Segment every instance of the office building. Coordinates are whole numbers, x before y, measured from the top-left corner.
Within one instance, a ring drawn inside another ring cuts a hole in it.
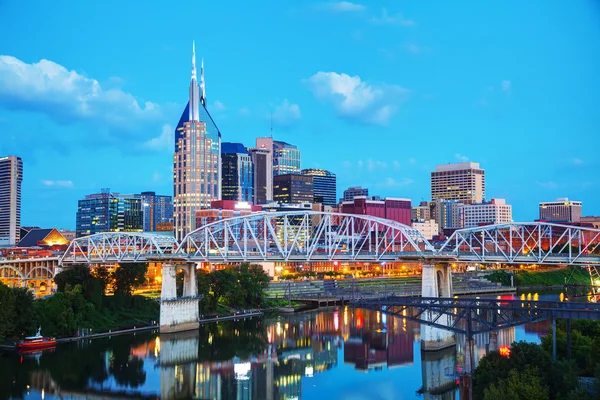
[[[206,107],[206,94],[204,78],[204,66],[203,61],[201,67],[200,86],[197,81],[195,57],[195,47],[193,44],[192,55],[192,68],[188,102],[178,123],[175,133],[174,178],[174,221],[175,237],[180,240],[188,233],[196,228],[195,221],[196,210],[210,207],[211,201],[220,200],[221,194],[221,134]]]
[[[280,203],[287,203],[291,204],[302,203],[314,203],[313,177],[308,175],[294,174],[286,174],[284,175],[278,175],[273,178],[273,201]]]
[[[389,198],[381,199],[378,197],[356,196],[352,201],[342,202],[340,209],[341,212],[347,214],[366,215],[383,218],[401,223],[410,226],[411,224],[411,199]]]
[[[463,227],[462,208],[465,205],[455,200],[448,200],[438,199],[430,203],[430,218],[434,220],[438,225],[438,231],[441,235],[445,229],[458,229]]]
[[[435,171],[431,173],[431,195],[432,200],[440,199],[449,200],[456,200],[464,204],[480,203],[485,201],[485,174],[483,169],[481,169],[478,163],[468,162],[462,163],[438,165]]]
[[[438,225],[434,220],[430,219],[428,220],[414,220],[412,223],[412,227],[416,229],[423,234],[427,240],[431,240],[435,236],[439,234],[439,229]]]
[[[211,208],[200,210],[196,212],[196,225],[200,227],[210,223],[224,219],[242,216],[261,211],[261,206],[255,206],[250,202],[229,200],[211,201]],[[239,226],[234,228],[239,230]]]
[[[143,216],[141,195],[124,195],[117,193],[111,193],[107,188],[100,193],[88,195],[82,200],[78,200],[78,210],[76,216],[76,236],[78,237],[107,232],[142,232],[144,219]]]
[[[349,202],[353,201],[355,197],[359,196],[363,196],[368,197],[369,195],[368,188],[363,188],[359,186],[355,186],[357,187],[350,187],[343,192],[343,198],[340,202]]]
[[[235,143],[225,142],[221,144],[222,188],[222,200],[229,200],[253,202],[253,164],[250,155],[245,147],[240,143]]]
[[[337,191],[336,176],[334,173],[321,169],[302,169],[302,175],[312,176],[313,178],[314,202],[322,204],[325,206],[335,207],[337,204],[336,199],[336,189]]]
[[[171,223],[173,219],[173,205],[171,196],[162,195],[158,195],[154,192],[142,192],[140,196],[142,204],[143,218],[143,232],[154,232],[160,230],[157,228],[167,223]]]
[[[256,138],[256,148],[249,150],[250,155],[253,166],[253,203],[258,205],[267,203],[273,200],[273,141],[269,138]]]
[[[301,156],[300,150],[294,145],[280,141],[273,141],[273,172],[274,176],[288,174],[300,174]]]
[[[465,228],[494,224],[502,224],[512,222],[512,206],[507,204],[504,199],[493,199],[488,202],[481,203],[461,206],[463,223],[461,225]]]
[[[578,201],[571,201],[567,198],[559,198],[553,202],[539,202],[539,218],[542,220],[556,222],[580,222],[582,214],[582,202]]]
[[[8,246],[15,245],[20,240],[21,196],[21,187],[23,176],[23,165],[21,157],[11,156],[0,157],[0,246]]]
[[[587,216],[583,217],[583,215],[580,219],[580,221],[582,225],[583,226],[587,225],[594,228],[595,229],[600,229],[600,216]]]
[[[426,201],[422,201],[419,205],[412,208],[412,212],[411,217],[413,221],[420,220],[424,220],[426,221],[432,219],[431,207],[432,203]]]

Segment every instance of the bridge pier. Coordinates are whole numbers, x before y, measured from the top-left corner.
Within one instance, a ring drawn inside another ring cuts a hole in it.
[[[422,351],[421,355],[422,394],[424,399],[429,400],[433,400],[454,399],[456,388],[455,374],[456,358],[456,347],[449,347],[435,353]]]
[[[164,263],[162,267],[162,286],[160,308],[160,333],[169,333],[195,329],[199,328],[199,299],[197,295],[196,270],[196,263],[180,264],[176,264]],[[184,273],[183,297],[177,298],[176,276],[178,269],[182,269]]]
[[[424,264],[422,267],[422,297],[442,297],[449,298],[453,297],[451,266],[449,263],[437,263],[435,264]],[[437,351],[446,348],[455,346],[456,342],[454,334],[450,331],[432,327],[426,324],[421,324],[421,348],[425,351]],[[451,322],[450,317],[446,314],[439,316],[431,311],[427,311],[422,315],[421,319],[427,321],[432,321],[435,319],[437,324],[450,326]]]

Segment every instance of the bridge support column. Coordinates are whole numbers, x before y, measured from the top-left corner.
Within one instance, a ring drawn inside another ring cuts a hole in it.
[[[498,350],[498,332],[496,331],[493,331],[489,332],[489,337],[488,350],[489,352]]]
[[[162,285],[160,309],[160,333],[168,333],[196,329],[199,327],[199,299],[197,295],[197,288],[195,272],[195,264],[186,264],[180,265],[164,263],[162,267]],[[182,298],[177,298],[176,277],[177,269],[183,269],[184,273],[184,289]]]
[[[424,399],[443,399],[450,398],[454,399],[454,393],[456,390],[455,372],[456,366],[456,347],[450,347],[436,353],[421,351],[422,388]]]
[[[422,297],[438,297],[451,298],[453,295],[451,272],[451,266],[447,263],[441,263],[437,264],[424,264],[422,267]],[[435,351],[450,347],[455,346],[456,342],[454,334],[450,331],[439,329],[423,323],[421,326],[421,348],[425,351]],[[452,321],[448,315],[443,315],[439,316],[431,311],[427,311],[422,315],[421,319],[425,321],[432,321],[435,319],[437,324],[450,326]]]

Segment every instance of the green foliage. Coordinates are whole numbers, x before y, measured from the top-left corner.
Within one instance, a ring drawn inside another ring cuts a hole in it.
[[[13,320],[14,327],[13,336],[21,338],[20,337],[31,335],[37,330],[37,317],[33,309],[34,297],[33,293],[26,288],[14,288],[13,293],[15,300],[15,304]]]
[[[5,338],[10,336],[13,330],[14,324],[15,297],[13,293],[12,289],[0,282],[0,343],[4,342]]]
[[[547,286],[564,285],[565,283],[580,284],[590,284],[589,274],[583,268],[577,267],[570,267],[557,270],[549,271],[534,271],[536,272],[522,271],[518,272],[515,277],[515,281],[518,286]]]
[[[520,371],[516,369],[511,369],[508,374],[508,378],[499,380],[497,384],[492,383],[489,387],[485,389],[483,399],[486,400],[546,400],[550,398],[548,388],[543,385],[542,379],[538,374],[537,367],[527,366],[524,370]]]
[[[145,283],[145,278],[148,267],[148,263],[128,263],[120,266],[114,271],[115,290],[115,294],[130,296],[133,290]]]
[[[511,284],[511,278],[512,274],[508,273],[508,272],[500,270],[494,270],[493,272],[485,276],[484,278],[492,282],[500,283],[504,286],[510,286]]]

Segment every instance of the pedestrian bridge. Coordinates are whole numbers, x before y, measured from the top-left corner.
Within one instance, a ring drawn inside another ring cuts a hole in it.
[[[261,212],[222,220],[205,225],[190,233],[180,242],[169,236],[156,234],[115,232],[95,234],[73,240],[65,253],[60,259],[60,264],[141,262],[149,260],[224,263],[249,262],[312,262],[325,261],[358,262],[418,261],[433,260],[474,263],[581,265],[600,265],[600,230],[596,229],[550,223],[532,222],[491,225],[457,230],[445,242],[432,244],[415,228],[378,217],[300,210],[284,212]]]

